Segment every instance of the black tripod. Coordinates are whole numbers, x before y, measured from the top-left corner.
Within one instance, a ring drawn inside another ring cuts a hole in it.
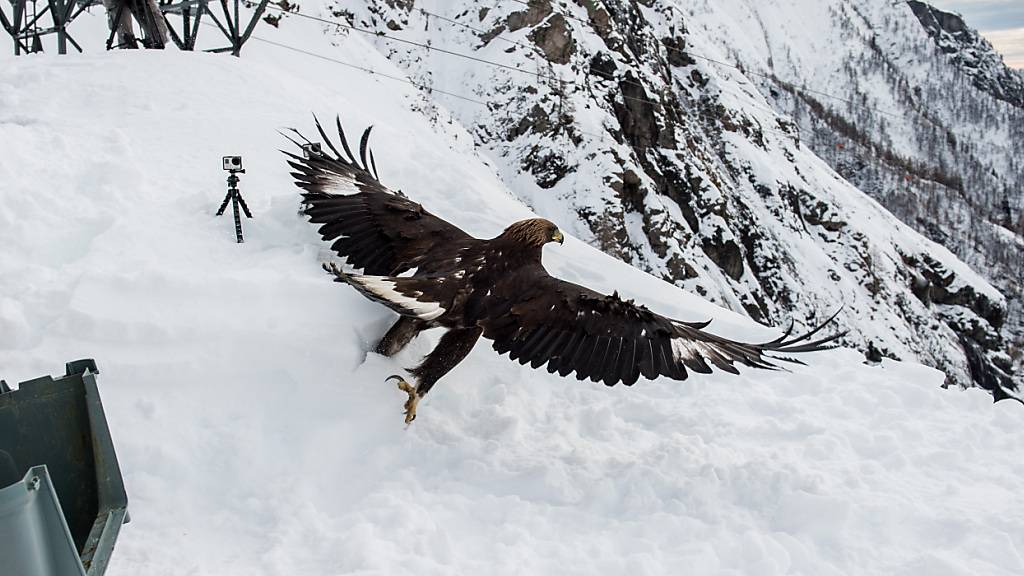
[[[252,215],[248,208],[237,187],[239,180],[237,173],[245,173],[245,170],[240,169],[238,170],[230,170],[228,180],[228,192],[216,214],[218,216],[223,215],[229,201],[232,203],[236,235],[237,243],[243,243],[243,238],[241,222],[239,212],[239,204],[247,218],[252,218]]]

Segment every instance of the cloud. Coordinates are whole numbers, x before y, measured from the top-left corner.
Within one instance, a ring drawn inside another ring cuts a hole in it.
[[[991,42],[996,49],[1002,54],[1007,65],[1019,69],[1024,69],[1024,27],[1014,29],[982,31],[982,35]]]

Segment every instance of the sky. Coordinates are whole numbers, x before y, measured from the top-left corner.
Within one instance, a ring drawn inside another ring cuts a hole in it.
[[[1015,68],[1024,69],[1024,0],[930,0],[931,4],[943,10],[961,13],[970,27],[978,29],[995,47],[1002,54],[1007,64]]]

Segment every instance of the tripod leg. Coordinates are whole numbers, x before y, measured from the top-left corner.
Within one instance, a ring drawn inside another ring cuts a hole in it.
[[[224,212],[228,203],[232,197],[230,189],[228,193],[225,197],[217,212],[216,211],[216,216],[221,216]]]
[[[241,192],[236,192],[237,199],[240,204],[243,211],[247,218],[252,218],[252,215],[240,193]]]
[[[233,211],[236,234],[237,243],[243,243],[243,239],[241,223],[239,212],[239,197],[236,191],[232,196]]]

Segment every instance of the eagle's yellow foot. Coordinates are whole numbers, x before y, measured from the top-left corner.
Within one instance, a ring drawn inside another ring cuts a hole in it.
[[[408,426],[416,417],[416,413],[417,407],[420,397],[415,388],[411,385],[403,378],[396,375],[392,375],[387,378],[388,382],[392,379],[396,379],[398,388],[408,394],[408,400],[404,403],[405,417],[405,422]]]

